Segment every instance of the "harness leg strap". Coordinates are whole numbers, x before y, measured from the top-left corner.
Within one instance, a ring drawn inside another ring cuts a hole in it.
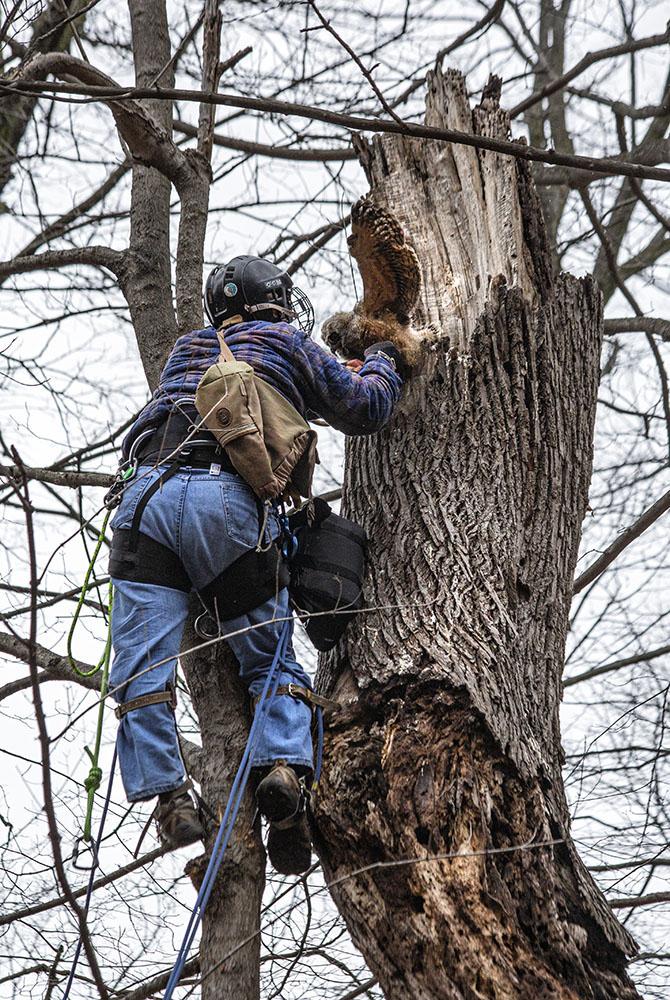
[[[276,695],[288,695],[308,705],[312,710],[317,707],[325,711],[339,711],[341,707],[340,703],[332,699],[330,699],[318,694],[310,689],[294,683],[290,683],[287,685],[279,685],[276,690]],[[261,699],[260,696],[253,700],[252,707],[254,711]]]
[[[170,683],[169,690],[149,693],[130,700],[119,705],[115,708],[114,713],[117,719],[121,720],[127,713],[150,705],[162,703],[168,703],[170,708],[174,713],[177,703],[176,689]]]

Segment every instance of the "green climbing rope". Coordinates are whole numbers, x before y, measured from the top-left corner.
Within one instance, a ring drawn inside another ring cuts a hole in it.
[[[111,653],[111,628],[113,597],[113,586],[110,580],[109,589],[108,620],[107,637],[104,652],[99,666],[103,666],[95,743],[93,752],[87,745],[84,749],[90,759],[91,765],[90,771],[84,783],[87,793],[87,807],[84,825],[83,839],[87,842],[91,840],[91,831],[92,813],[95,794],[102,781],[103,773],[98,763],[102,736],[103,722]]]
[[[113,598],[113,587],[110,581],[109,588],[108,619],[107,636],[102,656],[98,664],[89,671],[82,671],[77,667],[72,652],[72,642],[74,631],[82,609],[95,563],[103,543],[111,511],[107,509],[94,551],[87,570],[79,599],[67,637],[67,653],[70,665],[76,674],[83,677],[90,677],[103,667],[95,744],[93,752],[87,745],[84,749],[91,763],[90,771],[84,782],[84,786],[87,792],[87,807],[84,825],[83,839],[88,842],[91,838],[92,813],[95,794],[101,784],[103,773],[98,763],[102,736],[103,721],[111,652],[111,622]]]
[[[81,592],[68,634],[67,643],[67,654],[70,665],[74,672],[83,677],[89,677],[97,672],[109,658],[109,652],[111,644],[111,634],[109,630],[105,650],[98,664],[89,671],[81,671],[77,666],[72,653],[72,638],[85,600],[90,578],[92,574],[96,560],[103,543],[112,508],[108,506],[94,551],[87,570]],[[135,473],[134,466],[130,466],[117,476],[116,484],[132,479]],[[110,598],[110,610],[109,619],[111,623],[111,595]]]
[[[67,655],[71,667],[76,674],[83,677],[89,677],[96,673],[103,665],[109,643],[109,638],[102,657],[98,664],[89,671],[81,671],[77,666],[72,653],[72,639],[84,603],[91,575],[98,555],[103,543],[107,526],[111,512],[107,509],[94,551],[87,570],[78,603],[72,620],[67,639]]]

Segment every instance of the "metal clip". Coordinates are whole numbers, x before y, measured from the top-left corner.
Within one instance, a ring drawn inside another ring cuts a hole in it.
[[[121,502],[125,489],[128,484],[129,480],[133,478],[136,473],[136,468],[133,462],[128,461],[119,466],[116,477],[109,490],[105,495],[103,499],[104,506],[110,511],[114,510]]]
[[[194,628],[198,636],[205,640],[210,640],[218,638],[221,635],[219,626],[215,619],[207,612],[203,612],[194,622]]]
[[[98,865],[98,857],[97,848],[93,840],[87,845],[86,849],[91,851],[92,861],[90,865],[82,864],[78,863],[80,845],[84,842],[82,837],[78,837],[74,844],[72,852],[72,865],[76,870],[83,871],[89,871],[97,869]]]

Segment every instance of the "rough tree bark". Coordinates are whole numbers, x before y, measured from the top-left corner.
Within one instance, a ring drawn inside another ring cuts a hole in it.
[[[132,171],[131,222],[127,272],[123,282],[142,361],[149,386],[154,389],[167,356],[177,337],[177,327],[172,301],[170,245],[170,180],[155,168],[135,163]],[[165,0],[129,0],[136,81],[137,85],[153,85],[172,86],[174,79]],[[143,101],[146,110],[167,134],[171,134],[172,109],[169,101]]]
[[[387,136],[360,150],[374,197],[400,215],[423,263],[425,290],[419,322],[440,334],[420,374],[410,382],[392,422],[380,436],[350,440],[347,453],[345,512],[366,526],[370,541],[366,604],[380,609],[359,617],[339,647],[320,664],[318,686],[345,704],[328,729],[321,792],[315,807],[319,851],[336,903],[386,995],[393,1000],[542,1000],[611,1000],[638,996],[624,969],[635,943],[615,919],[572,845],[562,779],[558,709],[572,582],[589,484],[602,326],[601,298],[594,280],[563,275],[552,283],[550,256],[538,202],[526,165],[487,151]],[[426,123],[507,137],[509,124],[492,82],[479,107],[471,111],[460,74],[429,77]],[[417,862],[380,867],[346,878],[355,868],[407,859]]]
[[[265,872],[265,855],[252,792],[249,788],[245,793],[233,833],[203,918],[200,951],[202,986],[201,1000],[259,1000],[260,937],[258,933]],[[239,667],[232,653],[218,645],[181,658],[200,725],[203,750],[196,776],[201,785],[203,797],[220,821],[247,738],[250,724],[249,699],[237,676]],[[219,828],[211,819],[208,823],[207,853],[191,862],[186,869],[198,890]],[[189,625],[184,635],[184,649],[198,645],[198,637]]]

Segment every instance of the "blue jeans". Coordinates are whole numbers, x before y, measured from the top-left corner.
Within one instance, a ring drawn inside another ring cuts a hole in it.
[[[181,559],[195,589],[200,590],[244,552],[256,546],[260,531],[257,500],[251,488],[236,474],[184,467],[152,495],[143,511],[140,530],[174,551]],[[115,699],[121,703],[151,692],[165,691],[167,682],[172,682],[189,604],[189,594],[170,587],[113,579],[115,590],[112,618],[112,638],[115,654],[109,681]],[[175,789],[185,780],[185,770],[179,750],[173,713],[165,702],[129,711],[120,721],[117,752],[128,801],[144,800]],[[291,614],[286,589],[247,615],[222,624],[224,633],[257,626],[227,640],[240,664],[240,676],[252,697],[261,693],[275,653],[285,618]],[[311,712],[305,704],[287,695],[276,695],[252,763],[259,767],[283,758],[287,763],[312,767]],[[164,470],[143,466],[127,488],[112,524],[113,529],[130,527],[135,510],[143,494]],[[278,683],[311,687],[310,679],[298,664],[290,643]],[[271,509],[265,534],[276,538],[280,528],[276,516]]]

